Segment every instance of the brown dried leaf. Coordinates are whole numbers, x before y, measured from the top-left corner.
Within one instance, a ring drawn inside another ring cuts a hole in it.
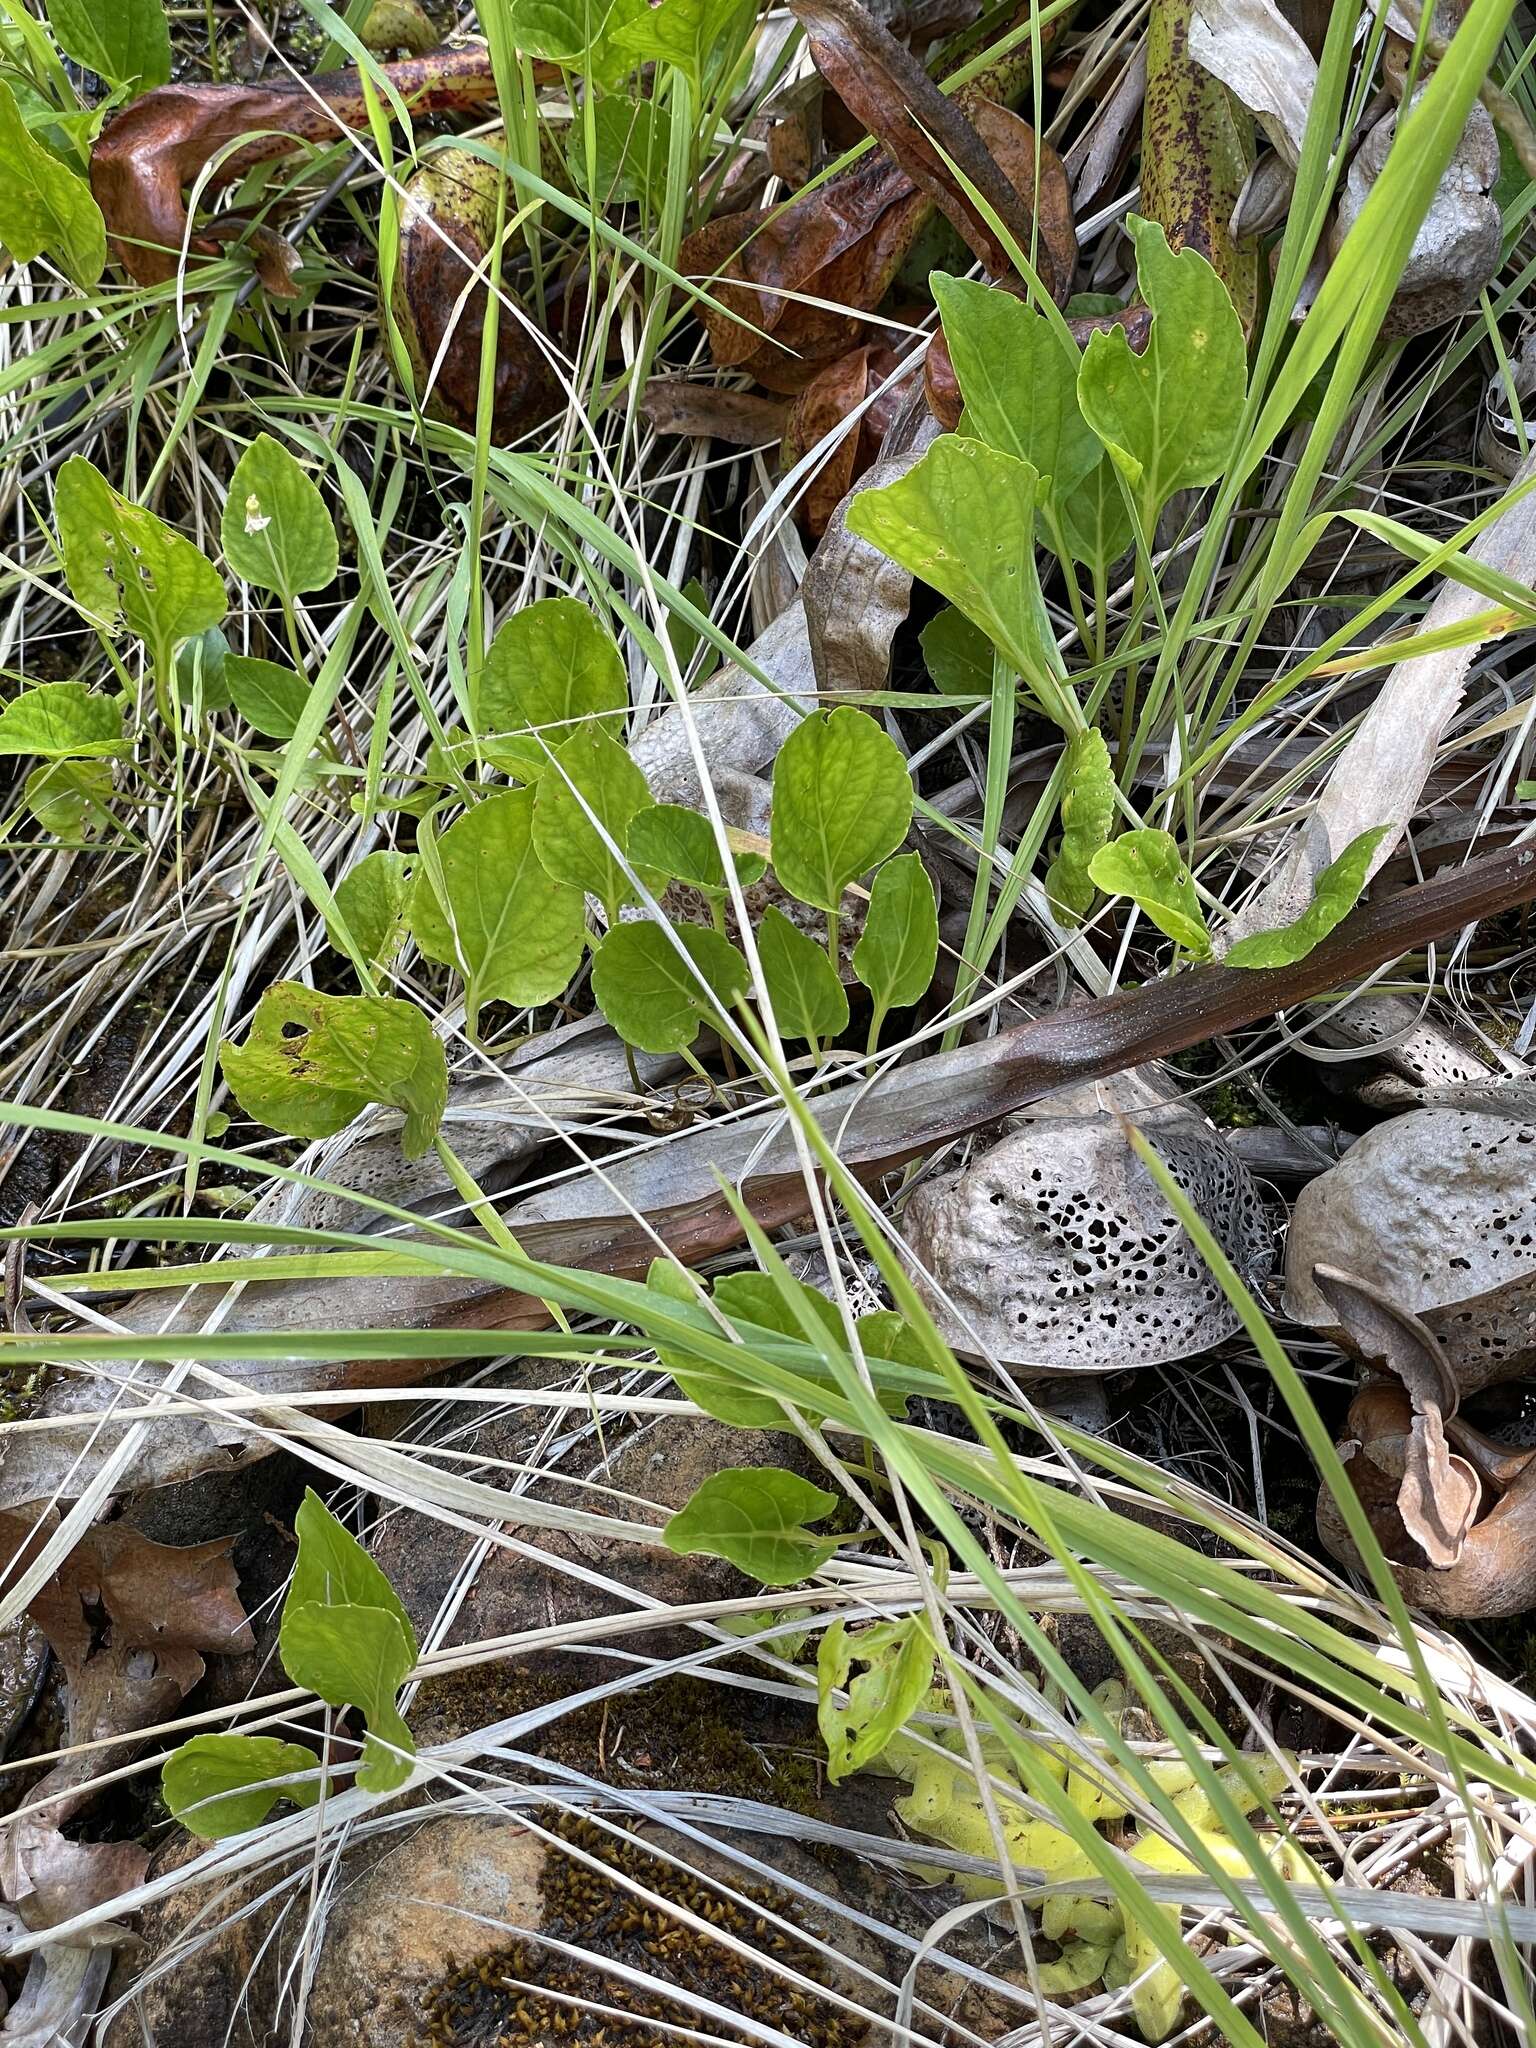
[[[211,164],[204,192],[218,191],[241,177],[256,164],[281,156],[306,143],[332,143],[348,132],[368,129],[368,111],[355,70],[274,85],[167,85],[142,95],[109,119],[93,147],[89,176],[118,260],[138,284],[151,285],[173,278],[190,233],[183,191]],[[468,110],[495,100],[495,84],[485,48],[441,51],[382,67],[410,111],[423,114]],[[193,239],[191,247],[208,254],[206,243]]]
[[[228,1655],[251,1649],[255,1639],[239,1598],[230,1556],[234,1537],[192,1546],[159,1545],[123,1523],[109,1523],[92,1527],[31,1602],[31,1609],[73,1681],[97,1660],[90,1657],[93,1630],[87,1610],[101,1606],[112,1626],[114,1651],[154,1649],[173,1678],[202,1665],[185,1654],[204,1650]],[[19,1575],[57,1523],[51,1511],[38,1520],[10,1513],[0,1514],[0,1544],[7,1559],[6,1577]]]
[[[893,638],[908,614],[912,577],[869,541],[848,531],[845,512],[855,492],[844,495],[832,509],[825,534],[810,560],[801,588],[818,693],[823,701],[887,687]],[[861,489],[882,488],[911,469],[936,436],[936,426],[915,390],[875,465],[864,477]]]
[[[954,172],[962,172],[1020,248],[1028,250],[1033,235],[1030,213],[957,99],[946,96],[917,60],[855,0],[794,0],[794,11],[804,25],[816,67],[852,111],[946,216],[989,270],[1000,275],[1011,267],[1007,252],[985,215],[963,190]],[[1054,275],[1046,281],[1054,295],[1057,287]]]
[[[642,414],[660,433],[712,438],[734,446],[754,448],[782,438],[790,409],[781,401],[677,377],[662,377],[649,380],[641,404]]]
[[[1446,1568],[1457,1563],[1480,1502],[1480,1484],[1468,1464],[1451,1454],[1444,1425],[1455,1413],[1459,1398],[1455,1381],[1439,1344],[1418,1317],[1358,1276],[1321,1264],[1313,1270],[1313,1282],[1336,1314],[1344,1341],[1354,1354],[1395,1377],[1408,1395],[1412,1414],[1406,1435],[1402,1435],[1402,1473],[1396,1503],[1404,1528],[1433,1567]]]
[[[1036,270],[1058,304],[1063,306],[1071,296],[1078,249],[1070,184],[1060,155],[1018,114],[992,100],[984,99],[969,104],[970,115],[980,136],[1034,220],[1038,235]],[[1028,255],[1031,245],[1027,240],[1020,245]]]
[[[405,184],[392,293],[392,311],[411,358],[418,392],[430,411],[473,433],[479,410],[480,360],[489,296],[482,269],[494,240],[501,173],[497,166],[466,150],[446,149],[431,156]],[[503,303],[499,314],[491,432],[496,443],[509,443],[560,408],[564,394],[547,352],[514,309]]]
[[[705,284],[723,309],[699,308],[717,365],[746,365],[756,376],[772,353],[787,374],[791,349],[800,355],[811,342],[817,365],[858,342],[862,323],[855,316],[878,305],[901,263],[926,209],[909,178],[887,157],[875,153],[783,207],[763,215],[725,215],[709,221],[684,242],[678,263],[684,274]],[[847,310],[837,313],[796,303],[795,292],[815,297]],[[787,388],[800,389],[814,369]],[[776,338],[779,350],[771,351],[765,339]]]

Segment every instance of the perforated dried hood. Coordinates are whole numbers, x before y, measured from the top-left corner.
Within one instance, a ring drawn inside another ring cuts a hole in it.
[[[1043,1374],[1119,1370],[1192,1356],[1233,1335],[1238,1321],[1155,1183],[1128,1145],[1120,1119],[1129,1116],[1150,1136],[1178,1182],[1250,1284],[1263,1280],[1273,1261],[1273,1237],[1261,1199],[1246,1169],[1209,1122],[1187,1107],[1167,1102],[1147,1079],[1132,1074],[1062,1095],[1011,1121],[1003,1138],[961,1172],[924,1185],[905,1210],[904,1233],[915,1259],[915,1282],[954,1348]]]

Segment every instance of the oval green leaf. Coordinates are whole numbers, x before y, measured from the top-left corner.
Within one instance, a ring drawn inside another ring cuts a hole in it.
[[[487,653],[475,694],[474,723],[487,759],[525,781],[535,781],[549,769],[552,754],[566,743],[575,728],[590,718],[616,723],[629,708],[628,685],[620,649],[584,603],[563,597],[538,600],[514,614],[498,631]]]
[[[731,1469],[712,1474],[665,1526],[662,1538],[675,1554],[721,1556],[763,1584],[785,1586],[797,1583],[821,1568],[839,1547],[839,1537],[816,1536],[804,1525],[825,1517],[837,1505],[837,1496],[782,1468],[768,1466]]]
[[[338,550],[335,528],[321,493],[288,449],[264,432],[245,449],[231,477],[221,527],[225,557],[232,572],[254,587],[272,591],[289,601],[299,595],[324,589],[336,578]]]
[[[301,1806],[314,1805],[319,1797],[319,1777],[315,1753],[299,1745],[273,1737],[203,1734],[191,1738],[165,1760],[160,1778],[168,1810],[193,1833],[205,1839],[222,1839],[259,1826],[278,1800],[286,1798]],[[305,1772],[308,1778],[290,1782]]]
[[[850,1017],[847,996],[824,946],[800,930],[776,906],[766,908],[756,934],[759,956],[775,1021],[783,1036],[819,1041],[834,1038],[846,1028]]]
[[[584,910],[581,892],[548,875],[533,846],[534,796],[531,790],[501,792],[478,803],[446,832],[436,845],[447,900],[441,900],[425,865],[418,867],[411,902],[411,926],[417,945],[427,957],[458,968],[465,976],[470,1032],[477,1035],[479,1008],[496,999],[521,1006],[547,1002],[562,993],[579,965],[585,942]]]
[[[353,945],[370,966],[386,966],[399,950],[409,927],[411,863],[405,855],[383,848],[364,857],[338,881],[334,894],[337,911]]]
[[[622,905],[641,900],[620,856],[626,852],[631,819],[652,804],[645,776],[622,745],[591,723],[572,733],[558,749],[549,770],[537,783],[532,837],[540,860],[549,876],[599,899],[613,920]],[[652,871],[640,871],[640,878],[654,894],[664,879]]]
[[[734,946],[712,929],[686,925],[671,928],[648,920],[615,924],[595,951],[592,968],[592,991],[606,1019],[629,1045],[654,1053],[680,1052],[691,1046],[704,1022],[713,1022],[749,989],[746,962]]]
[[[838,911],[845,888],[899,847],[910,826],[913,798],[910,776],[901,751],[868,714],[845,705],[828,715],[819,713],[804,719],[785,740],[774,765],[772,807],[773,864],[781,884],[801,901],[831,912]]]
[[[852,953],[854,971],[872,996],[878,1019],[888,1011],[918,1002],[931,985],[937,962],[939,936],[936,899],[932,882],[920,856],[913,852],[885,862],[874,879],[865,927]]]

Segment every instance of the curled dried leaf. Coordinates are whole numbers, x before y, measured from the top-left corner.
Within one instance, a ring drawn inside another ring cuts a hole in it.
[[[1400,1468],[1395,1505],[1404,1530],[1432,1566],[1443,1569],[1456,1564],[1479,1505],[1481,1489],[1476,1475],[1464,1461],[1452,1456],[1445,1427],[1456,1411],[1459,1395],[1453,1374],[1437,1340],[1416,1315],[1358,1276],[1330,1266],[1317,1266],[1313,1282],[1334,1311],[1347,1347],[1368,1363],[1394,1376],[1409,1398],[1406,1430],[1396,1409],[1385,1437]],[[1381,1468],[1384,1459],[1365,1441],[1363,1453]]]
[[[410,356],[417,390],[432,412],[472,433],[479,407],[481,345],[490,296],[483,269],[495,235],[501,170],[481,154],[450,147],[430,156],[405,184],[390,308]],[[511,441],[559,408],[564,396],[549,354],[517,311],[503,302],[498,320],[491,431],[498,444]]]
[[[899,360],[893,351],[879,344],[865,344],[832,362],[807,384],[790,409],[782,444],[782,462],[787,469],[847,420],[853,422],[808,479],[799,503],[803,525],[814,539],[824,534],[836,506],[876,458],[891,419],[909,387],[904,382],[885,393],[856,419],[852,417],[874,390],[891,379]]]
[[[142,95],[109,119],[92,149],[90,180],[118,261],[135,281],[148,287],[174,277],[185,246],[210,254],[206,240],[192,236],[183,192],[208,167],[204,192],[225,188],[259,163],[280,157],[305,144],[326,144],[367,125],[367,109],[357,73],[350,70],[278,85],[168,85]],[[467,111],[495,100],[495,85],[485,48],[443,50],[383,67],[384,74],[413,114]]]

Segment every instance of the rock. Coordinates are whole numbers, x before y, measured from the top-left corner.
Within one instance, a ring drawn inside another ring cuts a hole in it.
[[[1005,1137],[960,1172],[924,1183],[907,1203],[904,1220],[915,1282],[952,1346],[1044,1374],[1111,1371],[1194,1356],[1235,1333],[1238,1319],[1153,1181],[1127,1144],[1118,1116],[1132,1114],[1249,1283],[1266,1277],[1272,1258],[1272,1233],[1262,1201],[1246,1169],[1211,1124],[1182,1105],[1167,1102],[1141,1075],[1128,1074],[1053,1098],[1009,1123]]]
[[[408,2048],[422,2030],[425,2005],[431,1991],[460,1960],[499,1943],[494,1928],[529,1931],[542,1924],[539,1881],[546,1854],[540,1837],[513,1823],[479,1816],[432,1819],[393,1838],[357,1877],[343,1877],[329,1913],[310,2000],[309,2048]]]
[[[173,1892],[139,1916],[140,1948],[119,1951],[107,2003],[129,1999],[106,2029],[101,2048],[145,2048],[148,2043],[176,2044],[176,2048],[229,2041],[231,2048],[287,2048],[288,2030],[277,2028],[276,2013],[282,1972],[292,1956],[293,1941],[268,1940],[275,1912],[256,1904],[272,1880],[270,1874],[218,1891],[217,1906],[209,1913],[214,1890],[204,1884]],[[163,1876],[189,1864],[204,1847],[179,1831],[156,1858],[150,1876]],[[210,1917],[217,1926],[207,1940]],[[160,1964],[172,1965],[156,1975]]]
[[[1305,1187],[1298,1198],[1287,1239],[1285,1313],[1296,1321],[1328,1329],[1338,1320],[1311,1278],[1315,1264],[1326,1264],[1356,1275],[1416,1314],[1438,1311],[1514,1282],[1536,1279],[1536,1223],[1531,1214],[1531,1188],[1536,1179],[1536,1122],[1460,1109],[1434,1108],[1411,1111],[1364,1134],[1335,1166]]]

